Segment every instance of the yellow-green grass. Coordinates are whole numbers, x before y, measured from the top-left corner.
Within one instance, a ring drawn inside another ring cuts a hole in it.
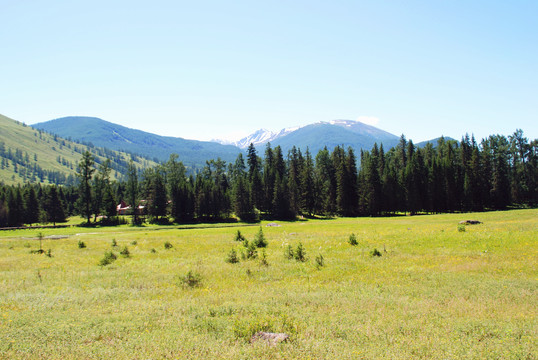
[[[95,359],[197,358],[274,359],[536,359],[538,352],[538,209],[517,211],[386,218],[367,218],[279,222],[280,227],[261,225],[269,244],[267,251],[269,266],[261,266],[258,260],[243,260],[237,264],[226,263],[225,259],[231,248],[241,249],[241,244],[233,241],[238,228],[250,241],[259,230],[258,226],[182,229],[175,227],[143,227],[43,229],[43,250],[51,249],[52,257],[29,253],[39,247],[36,229],[0,232],[0,358]],[[290,342],[275,346],[247,341],[252,332],[263,329],[291,334]],[[300,241],[306,248],[308,261],[304,263],[286,259],[283,252],[289,243],[295,248]],[[202,276],[201,286],[192,288],[183,285],[181,278],[190,270]],[[107,266],[97,265],[109,249],[117,254],[119,259]],[[458,231],[458,221],[476,218],[484,223]],[[357,234],[358,246],[352,246],[347,242],[351,233]],[[325,266],[318,269],[314,258],[323,254]],[[118,254],[126,245],[132,255],[126,259]],[[374,247],[381,251],[382,257],[369,256]],[[165,251],[164,242],[170,242],[174,248]],[[83,241],[88,248],[78,249],[78,241]],[[68,236],[62,239],[51,239],[51,235]]]

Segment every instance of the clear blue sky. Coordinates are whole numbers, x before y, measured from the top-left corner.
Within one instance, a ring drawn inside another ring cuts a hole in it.
[[[159,134],[195,139],[208,139],[248,133],[260,128],[276,129],[327,120],[366,117],[379,128],[420,141],[443,135],[459,139],[468,131],[479,139],[496,133],[508,135],[520,127],[530,140],[538,137],[538,1],[312,1],[159,1],[62,1],[0,0],[0,113],[29,124],[71,115],[96,116],[115,123]]]

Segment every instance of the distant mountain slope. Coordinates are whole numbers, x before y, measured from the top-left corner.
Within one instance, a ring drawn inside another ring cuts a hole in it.
[[[216,159],[219,157],[224,160],[230,162],[234,161],[241,150],[234,146],[208,142],[161,136],[139,130],[129,128],[94,117],[66,117],[32,125],[35,128],[44,130],[66,138],[70,138],[100,146],[106,147],[111,149],[129,151],[163,161],[167,161],[171,153],[179,154],[179,160],[188,166],[195,166],[200,167],[204,165],[206,160]]]
[[[294,146],[305,151],[307,147],[314,156],[325,147],[332,151],[336,146],[340,145],[345,148],[352,147],[357,154],[361,149],[370,150],[376,142],[379,144],[383,143],[385,148],[389,148],[397,144],[398,137],[390,138],[377,138],[368,134],[362,134],[351,131],[340,126],[323,123],[309,125],[276,140],[271,143],[272,146],[280,146],[285,153]]]
[[[213,141],[227,145],[233,145],[238,147],[242,149],[247,149],[251,143],[255,146],[263,145],[267,143],[267,142],[271,142],[296,130],[301,127],[294,127],[292,128],[287,128],[283,129],[278,132],[274,132],[266,129],[260,129],[249,135],[237,141],[231,141],[217,139]]]
[[[131,158],[131,154],[100,148],[91,147],[66,140],[58,136],[54,136],[38,130],[4,116],[0,114],[0,181],[6,184],[14,184],[27,182],[38,183],[51,183],[64,184],[73,182],[77,166],[84,152],[88,150],[94,154],[97,163],[101,163],[107,158],[111,158],[112,178],[119,178],[126,173],[127,167]],[[140,168],[155,166],[156,162],[134,156],[135,165]]]
[[[325,147],[332,151],[338,144],[346,148],[351,147],[358,153],[361,149],[370,150],[376,142],[379,146],[382,142],[386,150],[398,143],[399,137],[377,128],[356,121],[348,120],[335,120],[327,122],[321,122],[301,127],[293,131],[276,138],[271,141],[271,147],[280,146],[285,153],[294,146],[301,149],[304,152],[308,146],[311,153],[315,156],[317,152]],[[265,144],[261,143],[257,146],[259,151],[263,151]]]

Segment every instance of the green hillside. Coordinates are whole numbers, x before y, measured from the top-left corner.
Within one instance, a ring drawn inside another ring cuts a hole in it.
[[[0,115],[0,181],[5,184],[30,183],[45,183],[68,184],[74,182],[77,165],[81,158],[81,154],[87,150],[94,154],[97,165],[107,158],[111,159],[112,177],[116,179],[121,178],[124,173],[125,175],[131,156],[138,168],[144,168],[156,165],[153,161],[126,153],[107,149],[88,146],[73,142],[32,128],[22,123]]]

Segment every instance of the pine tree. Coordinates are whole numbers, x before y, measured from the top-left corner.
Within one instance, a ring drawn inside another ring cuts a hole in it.
[[[78,208],[79,214],[86,218],[89,225],[90,220],[92,213],[92,186],[91,182],[94,171],[95,173],[94,164],[94,158],[92,154],[88,151],[84,152],[81,160],[78,165],[77,174],[79,182],[79,195]]]
[[[45,209],[47,216],[47,220],[55,225],[57,222],[61,222],[65,221],[65,216],[64,207],[62,202],[57,191],[56,186],[51,186],[49,190],[48,195],[46,200]]]
[[[126,188],[127,197],[132,210],[132,225],[139,225],[138,212],[138,191],[139,193],[138,184],[138,175],[137,170],[131,158],[128,168],[128,178]]]
[[[29,185],[25,190],[24,199],[24,222],[30,225],[39,221],[39,214],[40,210],[39,207],[39,203],[37,199],[36,193],[33,186]]]
[[[260,210],[263,206],[263,188],[262,181],[260,160],[257,154],[257,152],[253,144],[251,143],[248,148],[247,153],[248,176],[251,192],[253,205]]]
[[[300,175],[301,191],[301,210],[309,215],[314,215],[317,194],[317,190],[315,186],[314,175],[314,164],[308,147],[305,154],[305,159],[303,168]]]

